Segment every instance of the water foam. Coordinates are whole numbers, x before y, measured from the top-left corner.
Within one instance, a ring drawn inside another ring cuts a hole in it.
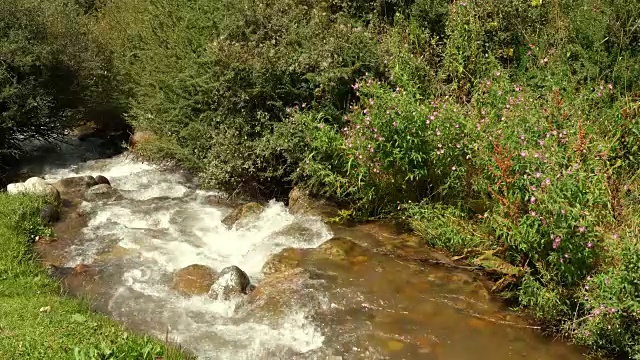
[[[121,277],[108,305],[109,310],[115,318],[125,321],[134,317],[155,320],[171,329],[171,335],[196,352],[202,359],[255,359],[271,351],[278,351],[303,353],[321,347],[324,337],[316,326],[306,318],[304,306],[277,321],[277,326],[258,319],[238,321],[236,311],[240,300],[214,301],[205,296],[183,297],[171,289],[172,272],[192,264],[206,265],[218,270],[230,265],[237,265],[249,275],[253,282],[259,282],[263,265],[270,256],[286,247],[315,247],[332,236],[331,232],[319,219],[297,217],[289,213],[284,204],[274,201],[268,203],[262,213],[253,221],[240,227],[227,228],[221,222],[231,209],[208,205],[204,199],[208,196],[220,193],[196,190],[180,175],[166,173],[150,165],[136,162],[124,156],[114,158],[89,162],[77,167],[52,171],[47,178],[53,180],[69,176],[102,174],[109,178],[113,186],[122,192],[125,199],[108,203],[86,203],[81,207],[90,219],[83,233],[87,241],[81,246],[73,248],[69,265],[100,260],[100,255],[117,246],[128,250],[126,256],[119,262]],[[304,236],[279,232],[295,222],[310,231]],[[159,324],[147,325],[147,330],[154,331],[160,336],[164,336]]]

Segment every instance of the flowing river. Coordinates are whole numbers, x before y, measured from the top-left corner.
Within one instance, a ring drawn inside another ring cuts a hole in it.
[[[542,336],[523,319],[490,297],[482,282],[472,272],[411,261],[382,253],[416,253],[424,250],[412,237],[395,233],[389,228],[375,223],[351,227],[328,226],[320,218],[291,213],[281,202],[268,202],[261,213],[243,226],[226,227],[222,219],[233,210],[233,206],[220,200],[218,192],[200,190],[186,174],[173,173],[137,160],[127,154],[104,153],[99,142],[90,140],[68,144],[58,151],[43,151],[22,170],[52,181],[78,175],[105,175],[120,195],[112,199],[97,201],[77,200],[73,208],[56,227],[58,241],[38,245],[44,262],[71,269],[81,264],[92,271],[70,271],[63,280],[71,292],[88,298],[96,308],[132,328],[164,338],[166,334],[202,359],[455,359],[584,359],[581,349]],[[217,271],[229,265],[236,265],[245,271],[257,288],[250,294],[227,300],[213,300],[206,295],[187,296],[173,289],[173,276],[176,271],[193,264],[205,265]],[[265,273],[262,266],[277,253],[288,270]],[[335,236],[342,236],[341,240],[319,246]]]

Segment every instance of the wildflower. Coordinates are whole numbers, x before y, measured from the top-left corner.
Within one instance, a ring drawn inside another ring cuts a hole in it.
[[[588,246],[586,247],[590,249],[594,246],[593,245],[591,242],[588,242],[586,246]]]
[[[374,101],[371,97],[369,100],[369,104],[372,105],[374,104]]]
[[[532,196],[530,199],[530,203],[533,204],[536,202],[536,198]]]
[[[536,191],[537,189],[537,188],[534,184],[532,187],[531,185],[531,190]]]
[[[540,172],[536,172],[535,177],[537,178],[541,177],[541,173]]]
[[[452,166],[451,170],[454,171],[456,171],[457,170],[456,166]]]
[[[583,226],[582,226],[578,228],[579,233],[584,233],[586,232],[586,228]]]
[[[555,237],[552,245],[553,247],[553,249],[557,249],[559,246],[561,242],[561,238],[558,236],[556,237]]]
[[[439,136],[441,135],[441,133],[439,129],[436,129],[436,135]]]
[[[393,123],[394,128],[395,127],[397,127],[397,123],[395,120]]]
[[[525,140],[525,136],[523,133],[521,136],[520,134],[520,139],[523,140]]]
[[[563,209],[561,209],[561,212],[564,216],[566,213],[567,212]]]
[[[523,157],[526,157],[527,155],[526,151],[523,151],[519,154]]]
[[[616,233],[614,234],[613,235],[613,239],[618,239],[619,235]]]
[[[500,76],[501,74],[498,70],[495,74],[496,76]]]

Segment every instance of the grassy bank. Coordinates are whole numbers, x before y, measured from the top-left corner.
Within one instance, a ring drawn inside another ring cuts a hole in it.
[[[141,336],[128,332],[113,321],[104,316],[91,312],[86,304],[76,299],[64,296],[59,284],[51,279],[34,257],[32,245],[35,236],[45,234],[48,230],[39,222],[39,208],[43,203],[42,199],[26,196],[10,196],[0,192],[0,287],[0,359],[156,359],[165,355],[165,347],[163,343],[154,338]],[[174,351],[164,359],[184,359],[184,356]]]

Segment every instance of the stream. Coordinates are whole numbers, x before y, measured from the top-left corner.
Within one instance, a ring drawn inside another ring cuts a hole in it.
[[[21,168],[24,173],[45,178],[48,182],[79,175],[104,175],[119,193],[115,198],[91,201],[81,198],[66,202],[62,220],[55,227],[57,241],[37,245],[44,263],[69,270],[63,280],[70,293],[88,298],[95,308],[131,328],[164,338],[166,334],[202,359],[449,359],[454,360],[477,359],[585,359],[582,349],[543,336],[524,319],[491,297],[482,283],[473,273],[458,269],[430,265],[387,255],[388,251],[417,253],[424,250],[413,237],[400,234],[381,224],[365,224],[352,227],[328,226],[319,217],[291,213],[283,203],[271,201],[251,221],[228,227],[221,222],[237,206],[220,200],[221,192],[200,190],[187,174],[169,172],[128,155],[101,151],[101,142],[92,139],[81,142],[72,140],[60,149],[41,151]],[[204,265],[216,271],[231,265],[241,267],[257,287],[252,293],[227,300],[213,300],[205,294],[185,295],[174,288],[174,273],[192,264]]]

